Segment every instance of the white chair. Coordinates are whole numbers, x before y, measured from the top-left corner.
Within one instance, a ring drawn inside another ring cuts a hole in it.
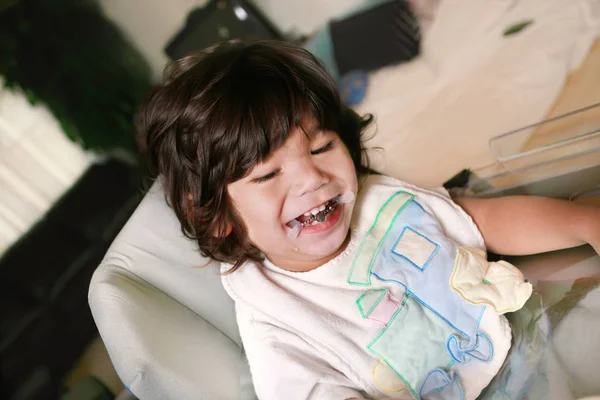
[[[184,237],[174,213],[166,204],[161,186],[157,181],[153,186],[111,246],[103,261],[92,278],[89,293],[89,301],[93,316],[118,374],[126,386],[140,399],[180,400],[195,399],[255,399],[248,366],[243,353],[232,301],[225,292],[220,280],[218,264],[201,257],[194,242]]]
[[[166,204],[161,184],[155,183],[110,248],[105,258],[93,276],[89,293],[89,301],[93,316],[118,374],[126,386],[140,399],[179,400],[199,400],[256,399],[247,363],[245,359],[235,318],[234,305],[221,284],[218,264],[201,257],[196,244],[183,236],[173,211]],[[519,259],[517,265],[534,284],[539,280],[559,280],[600,274],[600,258],[589,246],[575,249]],[[596,342],[587,343],[588,355],[582,359],[575,350],[570,340],[578,331],[593,332],[598,330],[600,318],[589,318],[573,312],[563,329],[555,333],[555,346],[562,359],[571,361],[570,372],[577,377],[577,382],[586,382],[586,394],[598,393],[597,367],[600,362],[600,345]],[[590,297],[587,307],[596,314],[600,303]]]

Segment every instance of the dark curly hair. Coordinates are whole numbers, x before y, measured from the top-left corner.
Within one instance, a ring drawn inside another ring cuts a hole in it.
[[[262,253],[248,240],[246,228],[237,214],[227,193],[227,185],[246,176],[256,164],[261,162],[286,141],[292,127],[298,127],[303,117],[312,116],[323,129],[336,131],[348,150],[358,173],[365,171],[366,160],[360,134],[372,117],[362,118],[341,103],[336,84],[313,55],[303,49],[284,42],[264,41],[250,44],[227,42],[187,56],[166,66],[164,83],[154,88],[141,106],[136,121],[138,138],[147,155],[150,168],[162,181],[167,202],[172,207],[181,223],[183,233],[198,243],[203,256],[234,265],[233,271],[248,260],[261,261]]]

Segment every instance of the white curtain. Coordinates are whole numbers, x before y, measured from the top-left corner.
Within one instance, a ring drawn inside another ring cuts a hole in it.
[[[35,223],[39,220],[52,205],[82,174],[95,159],[93,154],[82,150],[79,146],[68,139],[55,118],[45,107],[40,105],[32,106],[21,92],[7,89],[3,85],[2,79],[0,76],[0,255]]]

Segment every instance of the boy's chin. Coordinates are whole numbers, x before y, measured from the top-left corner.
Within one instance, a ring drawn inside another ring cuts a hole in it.
[[[327,262],[342,252],[346,244],[346,240],[349,233],[349,229],[340,230],[338,232],[325,238],[321,238],[313,237],[315,238],[306,237],[307,240],[298,247],[299,252],[310,258],[315,260],[320,259],[327,259]]]

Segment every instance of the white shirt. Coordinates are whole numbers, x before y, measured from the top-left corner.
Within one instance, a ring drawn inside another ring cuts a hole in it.
[[[372,279],[368,287],[349,284],[353,263],[366,236],[384,205],[395,193],[402,192],[414,195],[414,200],[429,218],[435,218],[439,224],[439,230],[448,242],[462,248],[484,249],[483,238],[470,217],[450,199],[445,190],[423,190],[388,177],[370,176],[360,189],[351,226],[351,238],[345,250],[336,258],[316,269],[302,273],[286,271],[267,261],[260,263],[249,262],[231,274],[222,276],[224,287],[236,303],[236,313],[241,335],[250,366],[256,391],[260,399],[414,398],[419,395],[419,387],[409,389],[390,366],[395,365],[388,358],[377,355],[371,345],[382,333],[386,325],[365,317],[366,311],[356,307],[366,294],[387,293],[398,304],[408,297],[405,287],[390,281]],[[498,371],[504,360],[510,347],[511,335],[508,322],[491,307],[482,307],[476,329],[487,337],[493,346],[493,352],[487,362],[472,360],[464,364],[454,363],[447,371],[458,376],[466,399],[474,399]],[[453,329],[441,322],[440,329]],[[224,272],[231,266],[223,265]],[[402,354],[420,354],[416,351]],[[450,272],[454,265],[447,265]]]

